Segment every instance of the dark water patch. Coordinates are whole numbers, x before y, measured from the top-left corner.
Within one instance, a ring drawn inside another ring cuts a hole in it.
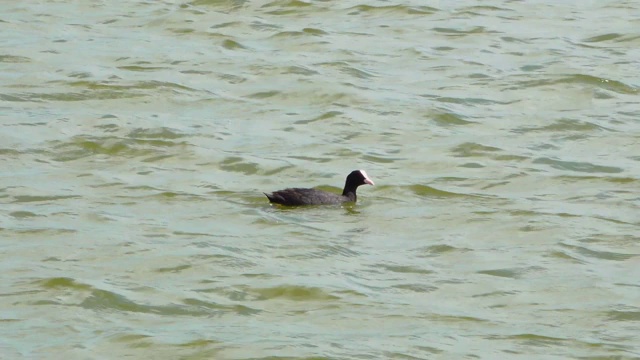
[[[167,30],[175,34],[181,35],[186,34],[190,34],[195,32],[195,29],[191,28],[168,28]]]
[[[592,43],[602,42],[617,39],[623,36],[622,34],[614,33],[606,33],[608,34],[604,34],[595,36],[582,40],[583,42]]]
[[[207,6],[221,10],[236,10],[246,5],[251,0],[196,0],[191,2],[187,3],[188,5],[193,6]]]
[[[420,257],[434,257],[453,252],[465,252],[469,249],[463,249],[455,247],[448,245],[441,244],[439,245],[433,245],[416,249],[415,248],[415,253]]]
[[[258,311],[241,306],[225,306],[189,299],[185,301],[186,305],[170,305],[162,306],[144,305],[136,303],[121,295],[109,291],[98,289],[92,286],[78,282],[70,278],[52,278],[42,280],[36,282],[42,289],[57,290],[62,290],[87,293],[89,295],[81,302],[76,305],[90,310],[107,311],[118,311],[142,313],[157,314],[165,316],[204,316],[221,315],[227,313],[250,315]],[[61,304],[52,299],[53,302],[41,305],[46,305]]]
[[[349,289],[351,290],[336,290],[335,293],[339,295],[343,298],[352,298],[357,297],[364,298],[368,298],[368,295],[365,293]]]
[[[611,94],[604,92],[599,91],[594,93],[594,99],[598,99],[605,100],[614,99],[615,97]]]
[[[291,165],[286,165],[284,166],[268,170],[266,170],[262,171],[262,174],[266,176],[270,176],[278,174],[283,172],[286,170],[292,169],[296,167],[297,166]]]
[[[190,265],[179,265],[181,266],[168,267],[155,269],[154,271],[160,273],[178,273],[183,271],[184,270],[190,269],[193,267]]]
[[[264,99],[272,97],[281,94],[281,92],[279,91],[274,90],[272,91],[266,91],[253,93],[246,96],[246,97],[254,99]]]
[[[433,273],[433,271],[413,266],[399,265],[379,265],[379,264],[374,267],[398,273],[417,274],[422,274],[424,275]]]
[[[13,197],[14,200],[13,203],[18,203],[41,202],[49,202],[62,200],[79,198],[82,196],[76,195],[58,195],[42,196],[22,195],[18,195]]]
[[[291,74],[309,76],[320,74],[318,72],[310,69],[304,66],[298,66],[300,65],[296,66],[291,66],[285,67],[283,71],[281,72],[284,74]]]
[[[491,298],[496,297],[511,296],[515,295],[519,292],[513,291],[493,291],[491,292],[474,295],[473,294],[472,298],[486,298],[484,297]]]
[[[187,74],[206,75],[212,74],[213,72],[214,71],[207,70],[197,69],[199,70],[194,69],[191,69],[187,70],[181,70],[180,73]]]
[[[26,63],[31,62],[31,59],[27,57],[22,56],[6,55],[0,55],[0,63]]]
[[[631,222],[627,221],[624,221],[609,217],[603,216],[594,216],[594,218],[616,224],[623,225],[640,225],[640,223],[632,221]],[[607,196],[607,198],[611,198],[611,196]]]
[[[329,157],[317,157],[298,155],[294,155],[286,157],[288,158],[306,161],[312,162],[323,163],[334,161],[336,159]]]
[[[432,29],[433,31],[450,36],[465,36],[474,34],[478,34],[491,33],[484,27],[480,26],[476,26],[469,29],[463,29],[465,30],[460,29],[450,28],[437,27]]]
[[[438,9],[427,6],[418,6],[396,5],[383,5],[379,6],[367,5],[358,5],[345,9],[348,11],[348,15],[385,15],[397,13],[397,14],[420,15],[429,15],[438,11]]]
[[[343,114],[343,112],[337,111],[329,111],[311,119],[305,120],[300,120],[295,122],[295,124],[305,124],[312,123],[318,121],[324,120],[331,119],[338,116]]]
[[[567,252],[563,251],[552,251],[543,256],[547,257],[557,259],[570,262],[570,263],[581,264],[585,264],[588,263],[584,261],[577,257],[573,256]]]
[[[105,82],[88,81],[84,80],[85,81],[63,82],[59,82],[62,84],[67,84],[74,87],[84,88],[90,90],[99,90],[120,91],[143,90],[171,89],[178,90],[194,91],[194,89],[186,86],[170,82],[160,81],[143,81],[137,82],[131,85],[124,85]]]
[[[405,6],[405,9],[407,14],[416,15],[429,15],[435,13],[439,11],[437,8],[426,6]]]
[[[60,305],[62,304],[54,300],[37,300],[29,303],[30,305],[39,306],[46,306],[48,305],[53,306]]]
[[[483,190],[485,190],[501,186],[510,184],[510,181],[499,181],[495,182],[492,182],[489,184],[480,188]],[[476,214],[491,214],[494,212],[473,212]]]
[[[463,11],[507,11],[512,12],[513,10],[506,8],[499,7],[495,6],[485,5],[475,5],[473,6],[467,6],[462,8]]]
[[[312,65],[328,68],[341,68],[349,66],[349,63],[345,61],[330,61],[326,62],[315,63]]]
[[[520,69],[525,72],[533,72],[544,69],[545,67],[541,65],[524,65],[526,66],[522,66]]]
[[[345,247],[337,245],[322,245],[318,247],[319,249],[303,256],[302,258],[333,258],[334,256],[351,257],[357,257],[361,255],[361,253]]]
[[[415,347],[417,350],[426,352],[430,354],[440,354],[444,352],[445,352],[445,350],[436,348],[435,347],[427,346],[421,345],[423,346],[417,346]],[[394,359],[397,357],[390,356],[389,358]],[[420,359],[424,359],[422,358],[417,358]],[[393,353],[392,353],[390,354],[395,354]]]
[[[114,124],[105,124],[101,125],[96,125],[95,128],[105,132],[108,133],[114,133],[120,131],[121,128],[118,125]],[[100,119],[104,119],[113,118],[108,116],[110,115],[106,115],[102,117]]]
[[[24,95],[18,95],[0,94],[0,101],[13,102],[29,102],[33,101],[28,97],[28,94]]]
[[[27,229],[22,229],[12,230],[14,233],[24,235],[30,235],[49,236],[73,234],[79,232],[75,229],[55,228],[39,228],[31,227]],[[0,227],[0,231],[4,231],[8,230]]]
[[[267,12],[267,14],[278,15],[282,15],[294,13],[298,12],[301,8],[313,7],[312,3],[299,0],[278,0],[267,3],[260,8],[265,8],[276,7],[280,9]]]
[[[93,289],[90,295],[77,306],[95,311],[112,311],[155,314],[165,316],[188,316],[197,317],[204,316],[221,315],[220,313],[207,309],[190,307],[181,305],[172,305],[160,306],[139,304],[126,298],[126,297],[113,292],[97,289]]]
[[[231,27],[240,26],[244,25],[244,23],[240,21],[230,21],[232,22],[228,22],[217,24],[218,25],[213,25],[209,28],[214,29]],[[257,23],[257,21],[255,24],[263,24],[261,23]],[[252,23],[252,27],[254,24],[254,23]],[[211,0],[213,1],[215,0]]]
[[[221,169],[225,171],[242,173],[246,175],[250,175],[258,173],[260,169],[258,164],[253,162],[247,162],[241,157],[232,156],[224,159],[219,165]]]
[[[456,48],[448,46],[436,46],[438,47],[434,47],[434,50],[445,52],[448,52],[456,49]],[[424,97],[436,97],[434,96],[430,96],[424,95]],[[443,70],[447,68],[443,66],[444,67],[439,67],[443,69]]]
[[[147,198],[152,199],[163,201],[172,201],[176,200],[183,201],[189,201],[193,202],[198,201],[204,201],[206,200],[203,196],[183,192],[163,191],[158,193],[147,196]]]
[[[362,160],[363,160],[374,163],[386,164],[393,163],[397,161],[403,160],[403,158],[391,157],[380,156],[380,155],[367,154],[362,156]]]
[[[214,264],[222,268],[232,269],[238,269],[241,271],[246,271],[256,266],[256,263],[242,257],[223,254],[214,254],[210,255],[203,255],[196,258],[203,259],[210,264]],[[203,248],[212,247],[220,249],[222,251],[234,254],[241,254],[243,253],[242,249],[228,246],[219,246],[214,244],[201,242],[197,247]],[[219,239],[220,235],[216,234],[210,235],[215,239]]]
[[[274,32],[278,31],[283,28],[282,27],[281,25],[259,21],[252,21],[249,26],[253,29],[262,32]],[[246,24],[239,22],[235,22],[237,23],[228,23],[231,24],[241,26],[242,26]]]
[[[598,125],[589,122],[572,119],[563,118],[555,121],[549,125],[538,127],[535,126],[531,127],[522,127],[512,130],[513,132],[517,133],[540,132],[549,132],[560,133],[568,131],[579,132],[590,132],[604,130],[610,131],[610,130]]]
[[[136,343],[136,347],[147,347],[152,345],[152,341],[144,341],[152,339],[152,336],[148,335],[138,334],[119,334],[112,337],[111,340],[112,342],[123,343]]]
[[[168,154],[166,155],[157,155],[142,159],[141,160],[142,162],[149,163],[160,162],[163,160],[177,156],[174,154],[170,155]],[[139,174],[142,174],[140,171]]]
[[[222,41],[221,46],[226,49],[231,50],[242,50],[247,49],[247,47],[236,41],[230,39],[226,39]]]
[[[53,148],[56,151],[52,153],[53,160],[63,162],[77,160],[86,157],[97,155],[132,157],[144,156],[153,154],[153,150],[138,147],[134,140],[109,136],[105,137],[79,136],[75,136],[70,141],[64,142],[54,142]]]
[[[467,98],[445,97],[426,94],[422,94],[421,97],[431,98],[436,101],[448,104],[450,103],[457,104],[472,106],[476,106],[481,105],[481,106],[490,105],[507,105],[511,102],[501,102],[493,100],[481,98]]]
[[[492,77],[486,74],[480,73],[473,73],[469,75],[468,74],[468,78],[473,79],[491,79]]]
[[[538,158],[533,161],[533,163],[538,164],[543,164],[551,166],[553,168],[563,170],[579,172],[596,173],[619,173],[624,171],[622,168],[598,165],[586,162],[578,162],[564,161],[547,158]]]
[[[352,76],[359,79],[368,79],[378,76],[376,75],[370,71],[365,70],[357,68],[353,66],[346,66],[339,70],[345,74]],[[366,91],[366,88],[361,89]]]
[[[503,150],[496,147],[488,146],[476,143],[466,142],[455,147],[450,151],[457,157],[486,157],[488,154],[497,152]]]
[[[627,94],[631,95],[638,94],[640,90],[636,87],[631,86],[619,81],[588,75],[580,74],[571,74],[556,78],[547,78],[539,80],[521,81],[518,86],[511,89],[520,89],[561,84],[574,84],[587,85],[621,94]]]
[[[454,182],[461,183],[459,182],[466,183],[469,179],[465,177],[457,177],[449,176],[445,176],[443,177],[439,177],[435,179],[434,178],[434,182],[443,183],[449,183]]]
[[[185,343],[181,343],[177,345],[181,347],[191,348],[195,348],[206,347],[213,345],[216,345],[222,343],[219,341],[207,339],[197,339]],[[203,357],[203,359],[209,358],[207,357]]]
[[[160,191],[160,189],[151,186],[145,185],[137,185],[135,186],[127,186],[124,188],[128,190],[145,191]],[[126,197],[124,196],[117,196],[120,197]]]
[[[466,163],[459,165],[459,167],[470,168],[482,168],[486,167],[482,164],[474,162],[469,162],[471,163]]]
[[[135,98],[144,96],[146,95],[124,91],[102,90],[100,91],[89,91],[78,93],[67,92],[61,93],[52,93],[48,94],[40,93],[22,93],[17,95],[3,96],[0,99],[7,101],[16,101],[20,102],[24,101],[33,102],[46,102],[50,101],[57,102],[67,102],[91,100],[103,100],[129,98]]]
[[[521,161],[528,160],[529,158],[525,156],[517,155],[503,154],[505,155],[497,155],[493,157],[494,160],[501,161],[513,162],[514,161]]]
[[[528,218],[532,218],[538,216],[544,215],[548,215],[550,214],[554,216],[565,217],[580,217],[582,216],[563,213],[547,213],[530,210],[512,210],[508,211],[509,215],[514,216],[518,216]]]
[[[426,317],[430,320],[434,321],[447,323],[451,324],[470,323],[476,323],[474,324],[483,323],[488,323],[492,321],[476,317],[468,316],[443,315],[441,314],[430,314]]]
[[[603,244],[608,245],[615,244],[619,246],[636,246],[640,240],[640,237],[632,235],[618,235],[602,234],[598,234],[598,235],[581,239],[580,242],[586,244]]]
[[[138,129],[134,130],[125,137],[107,136],[98,137],[83,135],[73,137],[70,141],[64,142],[54,142],[53,148],[58,151],[52,154],[55,161],[70,161],[93,155],[102,155],[132,157],[137,157],[150,155],[155,156],[164,156],[168,154],[157,154],[158,151],[163,151],[167,148],[178,146],[184,146],[185,142],[180,142],[172,141],[183,136],[176,132],[166,128],[158,129]]]
[[[40,93],[29,93],[11,94],[12,99],[4,99],[7,101],[22,101],[45,102],[49,101],[56,102],[67,102],[91,100],[105,100],[135,98],[147,96],[150,90],[162,90],[164,89],[186,91],[195,91],[192,89],[175,83],[156,81],[146,81],[138,82],[132,85],[113,84],[106,82],[97,82],[84,80],[70,82],[56,81],[52,83],[69,86],[73,88],[80,88],[80,92]]]
[[[437,124],[444,127],[463,125],[473,124],[474,122],[469,121],[465,120],[459,115],[453,113],[447,112],[439,113],[429,116]]]
[[[302,31],[283,31],[275,34],[270,37],[271,38],[275,39],[282,38],[287,38],[306,37],[310,35]]]
[[[414,283],[410,284],[405,284],[395,285],[391,288],[409,291],[419,293],[427,293],[432,292],[439,289],[437,287],[423,284],[416,284]]]
[[[248,79],[247,78],[232,74],[225,73],[221,74],[217,74],[218,78],[227,82],[231,84],[239,84],[244,82]]]
[[[443,198],[460,197],[472,196],[474,195],[463,194],[445,191],[446,190],[441,190],[425,185],[416,184],[416,185],[403,186],[402,188],[404,188],[412,192],[416,195],[423,197]]]
[[[630,42],[639,43],[640,45],[640,35],[634,34],[627,34],[613,40],[617,43],[623,43]],[[621,55],[624,53],[619,52],[617,54]]]
[[[640,309],[636,311],[611,311],[607,312],[607,315],[609,319],[617,321],[627,321],[640,322]]]
[[[255,296],[257,300],[262,300],[283,299],[293,301],[319,301],[336,300],[340,297],[331,294],[320,288],[315,287],[311,287],[291,285],[284,285],[280,286],[265,288],[251,288],[246,290]]]
[[[338,358],[334,357],[327,357],[317,356],[305,357],[285,356],[268,356],[264,357],[252,357],[251,360],[335,360]],[[364,357],[353,357],[356,358],[366,358]],[[317,345],[313,345],[314,347]]]
[[[41,216],[29,211],[15,211],[10,213],[9,214],[9,215],[15,218],[20,219],[24,219],[36,217]]]
[[[184,137],[185,135],[178,132],[169,128],[163,127],[157,128],[138,128],[131,131],[127,136],[127,137],[135,139],[171,139],[169,140],[178,139]],[[162,144],[167,144],[165,143],[159,143]]]
[[[477,273],[499,277],[518,279],[524,277],[527,273],[534,272],[538,272],[544,270],[544,268],[533,266],[535,267],[517,268],[513,268],[495,269],[478,271]]]
[[[616,252],[593,250],[586,247],[566,244],[561,244],[562,247],[566,249],[581,255],[589,258],[593,258],[602,260],[617,261],[624,261],[636,257],[640,257],[640,254],[616,253]]]
[[[313,65],[328,68],[332,68],[336,69],[344,74],[349,75],[358,79],[369,79],[378,76],[373,72],[368,70],[360,69],[356,67],[345,61],[332,61],[328,62],[317,63]],[[358,87],[358,86],[351,84],[345,82],[345,84],[355,86],[353,87]]]
[[[80,283],[71,278],[65,277],[55,277],[36,281],[35,284],[42,288],[47,289],[60,289],[85,290],[90,290],[93,288],[89,285]]]
[[[129,71],[138,72],[148,72],[165,70],[169,69],[168,67],[150,66],[142,66],[130,65],[128,66],[119,66],[118,69]]]
[[[272,279],[277,277],[276,275],[265,273],[242,273],[241,276],[252,279]]]
[[[498,338],[502,340],[512,340],[527,346],[540,346],[545,347],[552,346],[566,346],[562,344],[565,344],[566,342],[573,341],[567,339],[540,335],[528,333],[521,334],[512,335],[504,336],[491,336],[491,338]]]
[[[242,305],[237,304],[233,305],[223,305],[211,302],[206,302],[201,300],[195,299],[186,299],[182,302],[185,304],[197,308],[201,308],[222,313],[232,313],[245,316],[255,315],[261,312],[261,310],[255,309]]]
[[[311,28],[307,27],[302,29],[303,32],[309,34],[316,36],[324,35],[328,34],[326,32],[320,29],[316,28]]]
[[[623,177],[601,176],[579,176],[561,175],[554,178],[565,183],[571,183],[581,181],[597,182],[601,181],[608,182],[616,184],[627,184],[640,183],[640,179],[633,178],[629,177]]]

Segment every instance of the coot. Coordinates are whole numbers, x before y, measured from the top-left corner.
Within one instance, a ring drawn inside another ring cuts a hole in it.
[[[357,198],[356,191],[359,186],[365,184],[374,185],[374,182],[369,178],[364,170],[354,170],[347,176],[342,195],[340,195],[316,189],[302,188],[289,188],[274,192],[270,194],[265,193],[270,202],[288,206],[311,205],[340,204],[347,202],[356,202]]]

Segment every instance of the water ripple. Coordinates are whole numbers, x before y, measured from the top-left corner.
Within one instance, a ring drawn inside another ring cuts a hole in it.
[[[556,169],[572,171],[578,172],[597,173],[620,173],[625,171],[621,168],[609,166],[597,165],[591,163],[585,162],[578,162],[564,161],[547,158],[537,158],[532,162],[538,164],[543,164],[548,165]]]

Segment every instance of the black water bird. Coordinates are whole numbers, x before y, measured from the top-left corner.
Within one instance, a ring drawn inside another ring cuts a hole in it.
[[[316,189],[304,188],[289,188],[282,190],[276,191],[270,194],[265,193],[270,202],[288,206],[313,205],[341,204],[347,202],[357,202],[356,190],[359,186],[365,184],[374,185],[374,182],[369,178],[364,170],[354,170],[347,176],[342,194],[340,195]]]

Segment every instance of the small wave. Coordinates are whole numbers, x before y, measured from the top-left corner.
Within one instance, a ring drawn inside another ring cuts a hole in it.
[[[68,277],[58,277],[39,280],[35,283],[46,292],[64,292],[68,295],[75,295],[64,297],[69,300],[57,300],[37,301],[36,305],[65,305],[76,306],[96,311],[116,311],[155,314],[165,316],[192,316],[196,317],[207,316],[221,316],[226,314],[243,315],[252,315],[260,311],[236,304],[230,305],[225,305],[194,299],[185,299],[182,304],[160,305],[149,305],[137,303],[118,293],[97,288]],[[81,301],[73,300],[82,297]]]
[[[620,173],[625,171],[621,168],[609,166],[597,165],[591,163],[585,162],[580,162],[564,161],[547,158],[538,158],[533,161],[533,163],[538,164],[544,164],[556,169],[572,171],[578,172],[597,173]]]
[[[534,267],[518,268],[509,268],[499,269],[483,270],[476,272],[479,274],[491,275],[492,276],[509,278],[516,279],[523,278],[527,273],[534,272],[538,272],[545,269],[540,267],[532,266]]]
[[[292,285],[284,285],[265,288],[247,288],[246,291],[254,296],[258,300],[284,299],[294,301],[323,301],[340,299],[339,297],[332,294],[321,288],[316,287],[312,287]]]
[[[399,14],[416,15],[427,15],[435,13],[439,11],[437,8],[426,6],[417,6],[395,5],[385,5],[381,6],[367,5],[358,5],[347,9],[349,11],[349,15],[355,15],[359,14],[364,15],[374,15],[391,14],[395,13]]]

